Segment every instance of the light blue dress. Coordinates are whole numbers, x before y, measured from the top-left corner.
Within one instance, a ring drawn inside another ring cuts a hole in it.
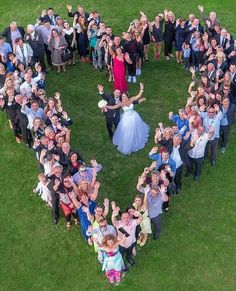
[[[102,270],[106,272],[112,272],[116,271],[117,272],[121,272],[124,268],[124,262],[121,253],[119,252],[119,248],[118,248],[112,252],[104,252],[105,254],[104,262],[103,263]]]
[[[134,109],[134,105],[132,104],[129,106],[123,106],[123,113],[121,119],[115,132],[113,138],[113,145],[117,146],[117,150],[123,154],[127,155],[133,152],[136,152],[144,147],[148,140],[149,132],[149,126],[144,122],[142,120],[138,113]]]

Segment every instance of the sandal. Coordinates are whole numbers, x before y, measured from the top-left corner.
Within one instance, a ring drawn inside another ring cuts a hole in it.
[[[75,218],[74,221],[75,225],[79,225],[79,220]]]

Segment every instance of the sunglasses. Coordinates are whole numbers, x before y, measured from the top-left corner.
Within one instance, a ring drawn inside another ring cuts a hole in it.
[[[208,113],[215,113],[215,111],[208,111]]]

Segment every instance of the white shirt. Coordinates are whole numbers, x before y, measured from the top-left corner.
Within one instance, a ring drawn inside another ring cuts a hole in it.
[[[38,108],[38,110],[36,111],[34,111],[26,105],[24,110],[21,110],[21,112],[27,115],[28,120],[28,124],[27,128],[32,129],[33,127],[33,122],[35,118],[40,118],[44,120],[45,120],[45,116],[44,111],[42,108]]]
[[[175,162],[176,164],[176,169],[180,167],[181,165],[182,167],[183,162],[180,156],[180,155],[179,151],[180,145],[176,147],[174,145],[172,151],[172,152],[170,156]]]
[[[32,87],[36,86],[39,80],[40,82],[42,74],[40,72],[37,77],[33,78],[32,78],[30,83],[28,83],[25,81],[20,87],[20,93],[28,98],[30,98],[32,94]]]
[[[204,157],[205,149],[207,143],[209,139],[208,134],[209,133],[205,133],[199,137],[198,138],[194,146],[191,150],[188,151],[188,155],[192,158],[196,159]],[[192,134],[193,138],[197,133],[197,130],[195,130]]]

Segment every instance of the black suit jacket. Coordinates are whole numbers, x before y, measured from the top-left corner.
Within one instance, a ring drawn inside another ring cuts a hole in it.
[[[13,46],[11,38],[11,30],[9,26],[8,28],[7,28],[3,31],[2,36],[4,36],[6,38],[6,42],[8,42],[11,46],[12,48]],[[24,28],[19,26],[20,27],[17,27],[22,37],[23,38],[24,38],[25,32]]]
[[[42,36],[40,32],[39,31],[35,31],[35,35],[33,40],[31,36],[32,35],[26,35],[26,40],[32,49],[33,51],[33,56],[35,57],[39,57],[44,55],[44,50],[45,52],[44,45],[44,41]]]
[[[48,15],[46,15],[42,17],[40,17],[41,22],[47,21],[51,23],[49,24],[55,26],[56,24],[56,17],[59,15],[54,14],[54,16],[55,24],[53,21]]]
[[[104,94],[100,94],[100,97],[105,100],[107,101],[107,105],[112,106],[116,105],[115,98],[113,94],[108,94],[102,93]],[[114,118],[119,116],[120,114],[120,108],[116,109],[108,109],[108,111],[106,112],[104,112],[104,114],[106,117],[107,118]]]
[[[225,38],[224,42],[221,44],[221,35],[217,34],[217,35],[213,37],[216,39],[218,45],[222,45],[222,46],[224,50],[226,49],[226,45],[227,43],[229,44],[233,44],[234,42],[233,38],[230,34],[230,40],[229,40]]]
[[[235,121],[236,105],[231,103],[230,104],[226,113],[226,116],[230,127]],[[221,104],[220,109],[223,112],[222,106],[223,107]]]
[[[68,17],[74,17],[76,14],[78,18],[81,16],[85,17],[86,22],[88,22],[89,14],[90,13],[85,12],[84,15],[82,15],[77,11],[73,12],[69,12],[68,10]]]
[[[179,148],[179,152],[181,159],[186,166],[189,167],[190,164],[189,159],[188,152],[190,143],[190,139],[186,140],[182,140],[182,141]],[[161,145],[166,147],[170,155],[172,153],[173,149],[173,141],[172,139],[166,140],[163,139],[163,140],[157,142]]]

